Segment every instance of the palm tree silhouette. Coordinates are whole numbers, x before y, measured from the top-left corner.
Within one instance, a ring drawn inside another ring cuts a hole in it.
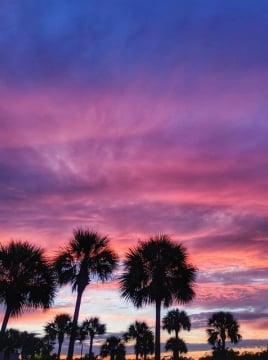
[[[40,307],[46,309],[51,306],[55,295],[56,287],[56,283],[54,273],[42,249],[26,242],[16,241],[12,241],[7,245],[0,245],[0,270],[1,274],[0,281],[0,302],[5,303],[5,312],[0,333],[0,337],[2,337],[6,329],[10,316],[18,316],[22,314],[26,308],[36,308]]]
[[[18,353],[18,351],[22,346],[20,334],[21,334],[19,330],[13,329],[11,328],[6,331],[1,338],[0,347],[0,353],[3,352],[4,356],[4,358],[9,358],[10,354]]]
[[[195,295],[193,288],[196,275],[196,269],[187,262],[188,258],[185,248],[180,244],[174,244],[167,235],[160,235],[152,238],[147,241],[140,242],[137,247],[129,250],[124,261],[124,271],[120,278],[120,289],[122,297],[130,301],[138,308],[148,304],[154,303],[156,308],[155,339],[155,359],[160,360],[160,332],[161,306],[168,307],[174,302],[186,303],[192,300]]]
[[[169,334],[173,331],[175,332],[175,338],[170,338],[169,345],[169,347],[173,345],[173,349],[169,348],[173,351],[173,355],[174,360],[178,360],[179,358],[179,353],[182,352],[180,348],[181,348],[182,343],[180,342],[184,340],[179,339],[178,335],[181,329],[187,330],[189,331],[191,327],[190,319],[189,318],[185,311],[180,311],[179,309],[175,309],[168,312],[166,316],[163,318],[162,322],[163,324],[162,329],[167,330]],[[176,340],[171,340],[171,339],[175,339]],[[177,348],[177,352],[175,351]]]
[[[140,355],[146,360],[146,358],[148,354],[152,354],[154,350],[154,339],[153,332],[149,329],[148,325],[144,322],[135,321],[135,323],[131,324],[129,327],[127,332],[123,336],[125,341],[127,342],[132,339],[136,342],[134,346],[136,358],[136,360],[138,360],[138,356]]]
[[[166,351],[172,351],[173,353],[173,359],[179,359],[179,354],[182,353],[187,353],[188,351],[187,347],[185,343],[181,338],[177,337],[172,337],[167,340],[166,345],[165,347]]]
[[[82,325],[77,327],[77,334],[76,338],[79,342],[81,346],[80,355],[80,359],[82,359],[83,354],[84,342],[86,338],[86,334],[87,335],[85,330]]]
[[[146,332],[146,329],[142,334],[141,338],[138,343],[138,351],[139,353],[143,358],[145,360],[147,359],[147,355],[149,354],[153,354],[154,352],[154,335],[153,333],[149,328]]]
[[[226,347],[226,340],[229,339],[232,343],[236,344],[240,341],[242,337],[239,333],[239,325],[237,321],[230,312],[226,312],[220,311],[221,312],[214,313],[211,318],[208,319],[208,325],[213,327],[207,329],[208,336],[208,342],[212,345],[214,350],[219,351],[225,351]]]
[[[89,335],[90,340],[89,353],[89,359],[91,359],[93,354],[92,352],[93,344],[93,340],[96,335],[102,335],[106,332],[106,328],[105,324],[101,324],[99,321],[99,318],[95,317],[91,317],[90,319],[86,319],[82,324],[83,331],[88,335]]]
[[[60,359],[61,350],[65,335],[69,335],[71,331],[71,316],[68,314],[63,313],[55,316],[55,318],[53,322],[49,322],[45,327],[45,332],[50,338],[55,340],[56,338],[58,341],[58,349],[57,358]]]
[[[100,354],[103,358],[104,357],[110,356],[110,360],[123,360],[125,357],[125,346],[123,342],[122,344],[122,340],[120,337],[112,336],[111,336],[106,339],[105,343],[101,346]]]
[[[76,335],[76,331],[83,292],[89,283],[94,280],[107,281],[110,277],[117,264],[117,256],[114,251],[110,248],[108,238],[100,236],[97,232],[94,231],[78,229],[74,231],[73,237],[66,248],[55,258],[54,265],[58,275],[60,285],[71,283],[72,285],[72,291],[77,291],[77,296],[76,301],[68,350],[67,359],[72,360]]]

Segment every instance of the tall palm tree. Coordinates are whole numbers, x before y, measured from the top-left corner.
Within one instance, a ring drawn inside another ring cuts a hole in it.
[[[40,307],[45,309],[50,307],[54,299],[56,288],[56,283],[54,273],[42,249],[26,242],[16,241],[12,241],[6,245],[0,245],[0,302],[5,304],[5,312],[0,333],[0,337],[4,335],[10,316],[20,316],[27,308],[36,308]]]
[[[110,360],[123,360],[125,357],[125,346],[120,337],[112,336],[111,336],[106,339],[105,343],[101,346],[100,354],[103,358],[104,357],[110,356]]]
[[[180,311],[179,309],[175,309],[168,312],[166,316],[164,317],[162,321],[163,325],[162,327],[163,329],[168,331],[169,335],[173,330],[175,333],[175,338],[171,338],[169,344],[170,345],[174,344],[173,349],[173,355],[174,360],[178,360],[179,358],[179,352],[182,352],[180,348],[181,342],[183,340],[179,339],[178,335],[181,329],[182,329],[190,331],[191,326],[190,319],[186,313],[185,311]],[[175,339],[176,340],[171,340],[171,339]],[[176,350],[177,348],[177,352],[175,350]]]
[[[172,351],[173,353],[173,359],[179,359],[179,354],[182,353],[187,353],[188,351],[186,344],[183,339],[172,337],[167,340],[166,345],[165,347],[166,351]]]
[[[160,360],[160,330],[161,306],[168,307],[174,302],[186,303],[192,300],[195,294],[193,288],[196,275],[196,270],[192,265],[188,264],[188,258],[186,250],[181,244],[176,244],[166,235],[160,235],[152,238],[147,241],[142,241],[134,248],[129,250],[124,261],[124,271],[120,278],[120,284],[121,296],[127,300],[131,301],[138,309],[144,305],[155,303],[156,310],[155,337],[155,359]]]
[[[110,277],[117,264],[117,256],[114,251],[110,248],[108,238],[100,236],[97,232],[94,231],[78,229],[74,231],[73,237],[66,248],[55,257],[54,265],[58,275],[60,285],[71,283],[72,287],[72,291],[76,291],[77,293],[75,308],[73,317],[71,334],[69,343],[67,359],[72,360],[78,320],[81,302],[83,293],[89,283],[94,280],[107,281]]]
[[[225,351],[226,347],[226,340],[229,339],[232,343],[236,344],[240,341],[242,337],[239,333],[239,325],[237,321],[230,312],[226,312],[220,311],[221,312],[214,313],[211,318],[208,319],[208,326],[213,327],[207,329],[208,336],[208,342],[212,345],[214,350],[219,351]]]
[[[106,332],[106,328],[105,324],[101,324],[98,317],[91,317],[90,319],[86,319],[82,324],[82,327],[86,334],[89,335],[90,340],[89,353],[89,359],[91,359],[93,354],[92,352],[93,344],[93,340],[96,335],[102,335]]]
[[[131,324],[129,327],[127,332],[123,336],[125,341],[127,342],[132,339],[136,341],[134,347],[135,351],[136,359],[137,360],[139,355],[140,355],[146,360],[146,356],[153,353],[154,349],[154,337],[152,332],[149,328],[147,324],[144,322],[135,321],[135,323]]]
[[[57,339],[58,341],[58,349],[57,358],[60,359],[61,351],[65,335],[69,335],[71,330],[71,316],[68,314],[63,313],[61,314],[56,315],[54,321],[48,323],[45,327],[45,333],[50,336],[51,339]]]

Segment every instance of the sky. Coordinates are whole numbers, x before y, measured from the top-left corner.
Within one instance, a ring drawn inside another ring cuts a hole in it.
[[[42,247],[52,256],[70,240],[74,229],[79,227],[93,229],[110,238],[111,244],[122,260],[125,253],[139,241],[161,233],[167,234],[175,241],[186,247],[191,263],[198,268],[194,302],[183,306],[175,304],[172,308],[184,309],[191,317],[192,331],[180,334],[187,344],[206,344],[206,321],[212,313],[221,310],[232,312],[239,322],[244,344],[252,344],[251,340],[262,340],[268,344],[268,164],[268,52],[267,43],[268,21],[268,4],[266,0],[181,0],[95,0],[59,1],[2,0],[0,11],[0,243],[5,244],[12,240],[25,240]],[[148,306],[138,310],[121,298],[116,280],[106,284],[90,284],[85,293],[79,320],[97,315],[106,326],[108,334],[122,334],[134,320],[144,320],[153,328],[155,308]],[[9,322],[10,327],[42,333],[44,325],[60,312],[73,313],[75,297],[68,285],[59,291],[50,311],[27,312]],[[170,335],[162,332],[162,342]],[[0,309],[0,322],[3,316],[3,305]],[[169,309],[163,309],[163,317]]]

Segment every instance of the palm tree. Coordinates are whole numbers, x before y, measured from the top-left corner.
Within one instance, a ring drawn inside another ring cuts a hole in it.
[[[114,336],[111,336],[106,339],[105,343],[101,346],[100,354],[102,357],[106,357],[110,355],[110,360],[123,360],[125,357],[125,346],[122,342],[122,338]]]
[[[45,357],[48,358],[53,349],[55,345],[55,341],[49,334],[45,334],[42,338],[42,344],[43,342],[42,349],[42,355],[43,353],[45,359]]]
[[[41,355],[40,354],[42,350],[42,341],[41,339],[37,337],[35,333],[30,333],[26,331],[24,331],[20,333],[21,345],[21,357],[23,360],[30,359],[34,359],[34,356],[39,355]]]
[[[193,288],[196,275],[196,270],[192,265],[188,264],[188,257],[185,248],[180,244],[174,244],[167,235],[160,235],[152,238],[147,241],[140,242],[137,247],[129,250],[124,261],[124,271],[120,278],[120,284],[121,296],[127,300],[131,301],[138,308],[148,304],[154,303],[156,308],[155,339],[155,359],[160,360],[160,330],[161,306],[168,307],[174,302],[186,303],[192,300],[195,295]]]
[[[9,359],[12,353],[14,359],[15,353],[17,358],[19,354],[23,359],[33,359],[37,355],[48,355],[51,350],[52,350],[51,343],[46,340],[48,339],[37,337],[35,333],[29,333],[26,331],[21,332],[15,329],[8,329],[4,334],[2,338],[1,337],[0,349],[4,354],[4,358]]]
[[[19,347],[20,349],[22,345],[21,343],[20,334],[19,330],[13,329],[11,328],[6,331],[1,338],[0,347],[0,353],[2,352],[4,353],[4,357],[9,358],[9,355],[13,353],[13,354],[18,353]]]
[[[56,285],[54,273],[42,249],[26,242],[16,241],[12,241],[7,245],[0,245],[0,302],[5,303],[5,312],[0,333],[0,337],[4,335],[10,316],[20,316],[27,308],[36,308],[40,307],[46,309],[50,307],[54,298],[56,289]]]
[[[148,330],[144,332],[141,340],[138,345],[139,345],[139,353],[143,358],[145,360],[147,359],[147,355],[149,354],[153,354],[154,352],[154,335],[152,331],[148,329]]]
[[[72,291],[77,291],[77,295],[73,319],[67,358],[68,360],[72,360],[78,320],[81,302],[83,293],[89,283],[94,280],[107,281],[110,277],[117,264],[117,256],[113,250],[109,247],[109,241],[107,237],[102,237],[96,232],[85,230],[79,228],[74,231],[73,237],[66,248],[55,258],[54,265],[58,275],[60,285],[71,283],[72,285]]]
[[[83,353],[83,349],[84,341],[86,338],[87,333],[86,332],[84,328],[82,327],[84,326],[78,326],[77,331],[77,337],[76,337],[79,342],[81,346],[80,357],[80,359],[82,359]]]
[[[187,353],[188,351],[187,347],[184,341],[178,337],[179,338],[172,337],[167,340],[166,345],[165,347],[166,351],[172,351],[173,353],[173,359],[179,359],[179,354],[182,353]]]
[[[127,342],[132,339],[136,341],[134,347],[135,351],[136,359],[137,360],[139,355],[140,355],[146,360],[146,356],[153,353],[154,349],[154,337],[152,332],[149,328],[147,324],[144,322],[135,321],[135,323],[131,324],[129,327],[127,332],[123,336],[125,341]]]
[[[239,325],[237,321],[230,312],[226,312],[220,311],[221,312],[214,313],[211,318],[208,319],[208,325],[213,327],[207,329],[208,336],[208,342],[212,345],[214,350],[219,351],[225,351],[226,347],[226,340],[229,339],[232,343],[236,344],[240,341],[242,337],[239,333]]]
[[[82,323],[82,327],[86,334],[89,335],[90,340],[89,353],[89,359],[91,359],[93,354],[92,352],[93,344],[93,340],[96,335],[102,335],[106,332],[106,328],[105,324],[101,324],[99,321],[99,318],[95,317],[91,317],[93,318],[87,319]]]
[[[58,349],[57,358],[60,359],[61,350],[65,335],[70,334],[71,328],[71,316],[68,314],[63,313],[55,316],[55,318],[53,322],[49,322],[45,327],[45,333],[49,335],[52,340],[57,339],[58,341]]]
[[[168,331],[169,335],[173,330],[175,333],[175,338],[171,338],[169,344],[170,345],[174,345],[173,349],[174,360],[178,360],[179,356],[179,352],[183,351],[179,351],[180,345],[182,340],[181,339],[180,340],[178,335],[180,330],[182,329],[190,331],[191,325],[190,320],[188,316],[185,311],[180,311],[179,309],[175,309],[168,312],[166,316],[164,317],[162,321],[163,325],[162,327],[163,329]],[[177,347],[178,351],[174,351]],[[171,339],[175,339],[176,340],[171,340]]]

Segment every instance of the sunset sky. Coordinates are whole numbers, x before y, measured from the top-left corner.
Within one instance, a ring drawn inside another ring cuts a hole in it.
[[[195,300],[182,308],[191,316],[192,330],[180,335],[188,343],[206,343],[206,321],[213,312],[221,310],[231,311],[240,323],[244,345],[251,339],[268,339],[268,63],[268,0],[86,0],[70,1],[38,0],[11,1],[3,0],[0,9],[0,243],[7,243],[12,239],[25,240],[45,248],[51,256],[69,241],[76,227],[91,228],[110,238],[113,247],[123,260],[124,253],[140,239],[145,240],[156,234],[165,233],[186,247],[191,261],[198,269]],[[98,316],[107,326],[108,333],[123,333],[134,320],[145,320],[150,326],[154,326],[154,306],[137,310],[120,298],[117,282],[108,284],[91,284],[85,293],[80,315],[81,321],[90,316]],[[68,286],[59,291],[52,309],[46,312],[36,311],[9,322],[10,327],[42,333],[44,324],[60,312],[73,312],[75,298]],[[162,342],[170,335],[162,332]],[[0,323],[4,307],[0,307]]]

